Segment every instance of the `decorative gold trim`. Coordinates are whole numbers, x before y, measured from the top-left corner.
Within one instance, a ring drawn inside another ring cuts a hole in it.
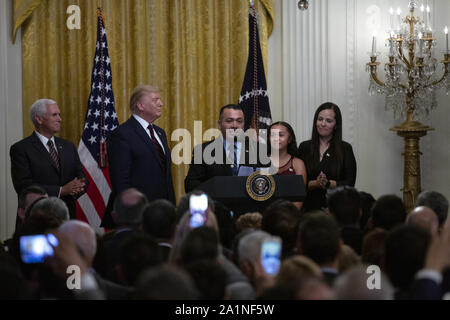
[[[262,202],[267,200],[271,198],[275,192],[276,186],[275,180],[272,175],[267,174],[257,171],[248,176],[246,183],[246,187],[247,193],[253,200]],[[262,179],[268,183],[268,189],[265,191],[259,194],[253,189],[258,187],[255,183],[258,179]]]

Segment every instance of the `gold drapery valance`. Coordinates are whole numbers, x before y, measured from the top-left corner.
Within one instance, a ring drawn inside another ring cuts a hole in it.
[[[14,36],[18,28],[22,27],[24,135],[28,135],[34,130],[28,116],[30,105],[39,98],[51,98],[59,103],[63,121],[60,136],[78,144],[83,128],[89,93],[96,38],[96,7],[102,6],[104,14],[112,72],[116,111],[121,123],[129,117],[128,101],[132,89],[139,84],[152,84],[161,88],[164,105],[163,115],[157,122],[167,133],[171,148],[179,142],[171,141],[171,133],[180,127],[194,133],[194,121],[202,121],[203,131],[217,127],[218,112],[221,106],[238,101],[246,66],[248,51],[248,2],[244,0],[41,0],[14,0]],[[261,44],[265,62],[267,54],[267,40],[273,28],[273,0],[254,1],[260,17]],[[78,5],[81,10],[81,30],[69,30],[65,24],[70,15],[65,12],[70,5]],[[187,171],[188,165],[173,165],[173,172],[177,199],[184,193],[183,181]],[[194,140],[192,136],[191,149]]]

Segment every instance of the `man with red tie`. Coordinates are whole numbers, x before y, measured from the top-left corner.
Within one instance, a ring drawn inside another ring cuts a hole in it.
[[[30,110],[30,117],[36,130],[28,137],[16,143],[10,148],[11,166],[11,174],[14,187],[18,194],[31,185],[36,185],[40,186],[47,192],[48,196],[58,197],[62,199],[68,207],[70,216],[73,220],[76,216],[75,200],[87,191],[87,181],[83,172],[76,146],[71,142],[54,136],[60,131],[62,121],[59,108],[55,101],[48,99],[40,99],[33,104]]]
[[[131,117],[114,131],[110,135],[108,150],[109,166],[112,189],[112,194],[102,223],[103,227],[111,227],[109,214],[113,197],[126,189],[135,188],[145,194],[149,202],[158,199],[166,199],[175,204],[175,197],[172,179],[171,166],[171,155],[166,136],[165,131],[153,123],[161,116],[163,105],[158,87],[143,85],[134,89],[131,95],[130,102]]]

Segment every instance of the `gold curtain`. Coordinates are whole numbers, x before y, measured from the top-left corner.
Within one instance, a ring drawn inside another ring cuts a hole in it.
[[[248,0],[40,0],[14,0],[14,32],[22,25],[23,67],[23,109],[24,135],[28,135],[34,130],[28,116],[31,103],[40,98],[50,98],[58,102],[61,110],[63,122],[60,136],[78,144],[83,128],[89,93],[96,38],[96,7],[103,6],[111,64],[116,110],[120,123],[129,118],[128,100],[132,89],[139,84],[151,84],[160,87],[164,104],[163,115],[156,123],[166,131],[172,149],[178,142],[171,141],[171,134],[175,129],[184,128],[194,133],[194,121],[202,121],[203,130],[217,127],[218,112],[221,106],[230,103],[236,103],[240,93],[248,55]],[[260,17],[261,42],[264,58],[267,54],[267,40],[273,28],[273,0],[254,1]],[[173,165],[174,181],[177,199],[184,194],[184,179],[189,165]],[[70,15],[65,12],[70,5],[78,5],[81,10],[81,30],[69,30],[65,24]]]

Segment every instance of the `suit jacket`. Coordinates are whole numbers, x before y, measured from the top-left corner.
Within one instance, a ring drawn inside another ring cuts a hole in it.
[[[61,187],[75,178],[85,178],[84,174],[78,153],[74,144],[69,141],[55,137],[55,143],[60,161],[60,167],[59,171],[49,153],[36,134],[34,132],[30,136],[16,143],[10,148],[11,166],[11,174],[14,187],[18,195],[27,187],[31,185],[38,185],[45,189],[49,196],[58,197]],[[83,194],[79,194],[77,197],[69,196],[60,197],[68,205],[70,217],[75,219],[76,211],[75,200]],[[85,193],[88,186],[87,178],[86,182]]]
[[[213,177],[218,176],[232,176],[232,168],[233,162],[229,157],[227,160],[226,152],[223,145],[223,140],[219,137],[214,140],[198,145],[194,148],[191,162],[188,173],[184,181],[186,193],[190,192],[198,187],[199,185]],[[255,143],[249,143],[249,139],[247,137],[241,146],[239,166],[245,166],[264,167],[270,165],[270,163],[267,164],[261,163],[262,161],[259,156],[259,150],[262,145]],[[205,155],[211,155],[214,160],[210,162],[205,159]],[[215,155],[217,150],[221,150],[222,154]]]
[[[102,225],[106,227],[110,227],[104,223],[106,218],[111,223],[110,213],[114,196],[129,188],[135,188],[145,194],[149,202],[159,199],[166,199],[175,204],[175,196],[172,179],[171,166],[171,155],[166,136],[165,131],[160,127],[153,125],[154,129],[162,142],[166,158],[163,164],[158,153],[155,148],[151,139],[145,130],[133,116],[111,133],[108,149],[109,166],[109,170],[112,187],[112,192]]]

